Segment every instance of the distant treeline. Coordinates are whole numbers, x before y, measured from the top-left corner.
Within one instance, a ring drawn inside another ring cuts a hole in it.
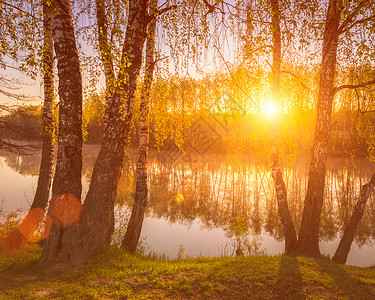
[[[41,106],[31,105],[26,106],[20,106],[13,108],[7,109],[7,112],[0,116],[0,139],[21,140],[37,140],[41,139]]]
[[[195,148],[199,151],[204,151],[209,147],[211,151],[220,152],[227,151],[234,143],[238,143],[247,151],[255,151],[268,146],[267,136],[263,135],[259,123],[259,118],[253,115],[242,116],[240,126],[234,129],[236,134],[228,133],[225,122],[227,122],[223,116],[208,114],[193,121],[183,129],[181,135],[185,139],[181,144],[188,144],[190,148]],[[374,149],[371,143],[371,137],[374,133],[371,125],[374,117],[372,114],[360,115],[356,112],[335,112],[333,118],[335,122],[332,128],[331,139],[331,154],[346,155],[353,153],[357,155],[366,155]],[[0,117],[0,138],[4,139],[36,141],[42,139],[41,124],[41,107],[37,105],[15,107],[9,114]],[[105,105],[102,97],[95,95],[84,104],[84,138],[86,143],[100,144],[102,140]],[[287,144],[291,139],[300,152],[308,149],[311,142],[311,132],[305,129],[297,131],[291,128],[289,134],[282,136]],[[154,121],[150,119],[150,146],[154,148],[161,147],[168,148],[174,143],[178,144],[172,135],[165,134],[161,143],[160,133]],[[138,146],[138,123],[135,119],[131,136],[129,141],[131,146]],[[264,123],[262,126],[268,127]]]
[[[257,110],[244,93],[227,84],[226,77],[217,77],[198,80],[179,78],[166,79],[157,78],[153,86],[150,99],[149,125],[150,129],[150,147],[162,149],[169,148],[174,144],[179,148],[189,148],[198,152],[205,152],[209,147],[210,151],[236,153],[262,151],[267,154],[272,146],[272,135],[277,123],[281,147],[280,152],[283,156],[294,157],[300,152],[305,152],[311,149],[315,123],[315,111],[312,99],[304,102],[302,106],[294,107],[290,106],[284,107],[282,115],[276,116],[268,116],[262,113],[262,102],[258,103]],[[365,112],[355,110],[351,100],[348,105],[342,105],[334,111],[332,121],[330,147],[331,153],[339,155],[375,155],[375,113],[370,108]],[[41,140],[41,106],[27,105],[9,109],[0,116],[0,139],[23,140]],[[89,97],[85,97],[83,105],[83,136],[86,143],[101,144],[104,125],[105,103],[105,93],[93,93]],[[132,131],[129,140],[131,146],[137,147],[138,142],[139,96],[139,88],[136,94]],[[58,105],[55,106],[55,113],[56,124],[58,121]]]

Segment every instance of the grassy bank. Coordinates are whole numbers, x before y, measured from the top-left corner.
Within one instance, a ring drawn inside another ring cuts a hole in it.
[[[30,251],[15,258],[1,256],[0,261],[0,299],[163,299],[375,299],[375,268],[365,268],[337,265],[326,259],[316,260],[291,256],[222,258],[200,258],[171,261],[161,261],[146,257],[134,256],[112,248],[80,270],[67,270],[60,266],[47,270],[39,270],[34,265],[40,254],[40,249]]]

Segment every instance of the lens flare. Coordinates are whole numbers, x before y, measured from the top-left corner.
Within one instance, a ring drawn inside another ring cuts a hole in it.
[[[181,194],[177,194],[176,198],[176,202],[179,204],[181,204],[184,200],[184,196]]]

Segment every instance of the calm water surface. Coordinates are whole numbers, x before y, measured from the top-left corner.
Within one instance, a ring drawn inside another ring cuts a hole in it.
[[[271,255],[281,253],[284,248],[280,223],[277,214],[277,206],[269,167],[263,159],[251,156],[243,159],[241,164],[234,167],[228,164],[225,156],[210,154],[193,162],[171,162],[162,155],[152,152],[149,168],[149,203],[142,231],[143,244],[148,249],[160,254],[164,253],[171,258],[176,258],[182,246],[185,250],[185,255],[193,256],[219,256],[225,252],[230,254],[231,232],[228,225],[238,216],[244,218],[251,233],[250,240],[257,236],[261,236],[261,248]],[[343,229],[349,220],[361,185],[367,181],[375,170],[375,165],[363,158],[352,161],[344,158],[330,158],[328,162],[324,208],[321,223],[321,252],[332,256],[336,248]],[[0,198],[3,202],[3,210],[8,211],[17,209],[28,210],[36,188],[40,157],[40,151],[32,155],[23,156],[0,153]],[[375,265],[375,202],[371,197],[348,258],[348,264],[363,266]],[[307,186],[308,158],[301,157],[292,165],[285,168],[284,176],[288,190],[289,204],[294,223],[298,228],[302,213],[304,196]],[[116,208],[117,228],[126,222],[126,217],[133,202],[135,185],[134,170],[135,153],[131,151],[126,163],[124,175],[120,179]],[[83,194],[87,193],[88,184],[99,146],[85,145],[84,150],[84,161]]]

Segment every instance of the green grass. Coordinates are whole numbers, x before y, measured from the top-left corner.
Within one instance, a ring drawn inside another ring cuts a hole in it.
[[[290,256],[268,256],[225,258],[201,258],[178,260],[163,260],[127,254],[117,248],[111,248],[81,269],[68,270],[61,269],[41,270],[35,267],[41,250],[36,248],[16,257],[0,257],[0,299],[294,299],[375,299],[375,268],[361,268],[334,264],[325,258],[317,260]]]

